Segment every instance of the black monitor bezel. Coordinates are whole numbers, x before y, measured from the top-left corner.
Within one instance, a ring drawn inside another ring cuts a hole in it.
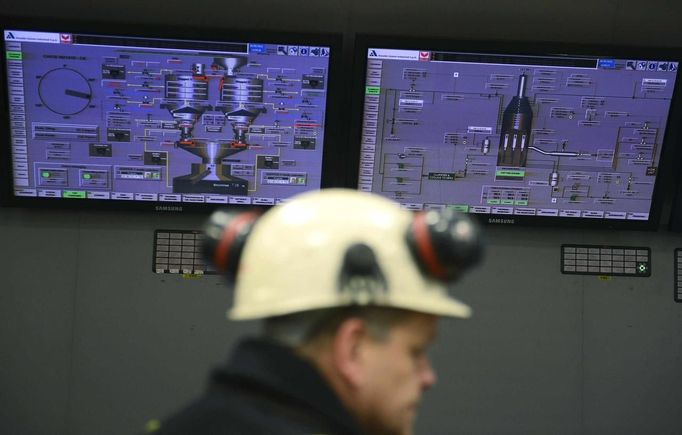
[[[675,47],[624,46],[557,42],[461,40],[456,39],[409,37],[394,35],[360,34],[355,37],[352,97],[352,126],[349,142],[349,167],[347,185],[354,188],[358,187],[359,164],[361,144],[366,68],[368,59],[366,50],[373,48],[463,52],[541,56],[545,55],[576,56],[595,56],[619,58],[656,59],[665,58],[682,63],[682,49]],[[666,132],[664,137],[659,166],[659,174],[655,183],[650,214],[648,221],[552,217],[488,214],[483,215],[471,214],[478,220],[485,224],[508,225],[574,227],[631,230],[657,230],[660,226],[663,204],[671,194],[670,185],[682,154],[678,149],[682,122],[682,75],[676,80]]]
[[[340,186],[346,181],[344,152],[346,140],[342,123],[342,98],[346,87],[342,69],[343,49],[341,33],[299,33],[251,28],[228,28],[177,26],[126,22],[38,19],[27,17],[0,16],[1,29],[71,33],[84,33],[117,36],[136,36],[150,38],[184,39],[200,41],[247,42],[275,43],[285,45],[315,45],[331,47],[327,81],[327,105],[322,166],[321,188]],[[188,212],[203,213],[219,207],[267,209],[272,206],[149,201],[123,201],[115,200],[20,197],[14,196],[8,109],[6,63],[4,54],[0,63],[0,118],[7,129],[2,136],[5,142],[0,148],[0,205],[10,207],[103,210],[124,210],[158,212]],[[3,54],[5,41],[2,37]]]

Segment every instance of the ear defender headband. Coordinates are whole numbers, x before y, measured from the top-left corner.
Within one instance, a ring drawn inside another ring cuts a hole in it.
[[[219,210],[212,214],[204,229],[205,237],[203,246],[204,256],[208,262],[214,265],[217,270],[232,279],[236,276],[242,251],[249,233],[260,215],[256,212],[237,212],[225,210]]]
[[[434,279],[445,282],[455,282],[462,273],[477,263],[482,256],[483,247],[480,231],[471,219],[450,209],[416,213],[406,231],[405,240],[412,255],[422,273]],[[213,213],[205,227],[204,254],[207,261],[214,265],[217,270],[233,280],[236,276],[242,251],[250,233],[260,214],[256,212],[238,212],[221,210]]]
[[[483,248],[480,231],[470,218],[451,209],[416,213],[406,235],[407,244],[416,262],[423,274],[444,282],[454,282],[468,269],[473,266],[481,259]]]

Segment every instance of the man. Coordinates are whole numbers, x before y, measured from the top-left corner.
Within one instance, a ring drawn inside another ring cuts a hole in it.
[[[422,393],[437,381],[426,352],[436,335],[438,316],[469,317],[470,308],[447,295],[447,286],[480,259],[481,245],[478,231],[468,218],[450,211],[412,214],[385,198],[343,189],[331,189],[302,195],[265,213],[260,219],[252,214],[214,213],[206,229],[206,248],[215,265],[235,282],[235,303],[228,316],[232,319],[264,319],[264,337],[245,340],[238,345],[226,366],[215,371],[205,395],[152,430],[156,434],[366,434],[411,435]]]

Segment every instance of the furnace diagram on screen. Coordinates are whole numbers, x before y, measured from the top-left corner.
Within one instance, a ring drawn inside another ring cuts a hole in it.
[[[319,185],[328,69],[316,58],[305,59],[268,53],[231,53],[95,46],[79,47],[78,57],[65,46],[60,56],[53,46],[43,53],[39,45],[24,60],[27,80],[27,101],[39,109],[30,123],[31,148],[35,154],[33,170],[36,188],[107,190],[176,194],[207,194],[245,196],[289,196],[293,189],[304,189],[309,185]],[[277,195],[278,189],[290,189],[285,194]],[[125,188],[135,182],[135,189]]]

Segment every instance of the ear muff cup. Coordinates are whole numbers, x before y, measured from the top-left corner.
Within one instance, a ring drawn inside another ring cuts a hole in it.
[[[242,252],[250,232],[260,215],[258,212],[237,212],[226,210],[219,210],[212,214],[204,229],[205,237],[203,247],[205,260],[214,266],[217,270],[233,280],[236,276]]]
[[[454,282],[468,269],[476,264],[482,257],[483,245],[479,228],[469,217],[451,209],[433,210],[426,212],[417,212],[407,230],[406,241],[411,252],[422,273],[435,279],[445,282]]]

